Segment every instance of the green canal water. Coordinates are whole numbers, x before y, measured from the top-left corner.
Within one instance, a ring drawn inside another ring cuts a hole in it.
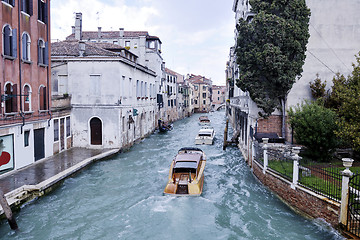
[[[163,134],[155,133],[127,151],[109,159],[98,162],[65,181],[61,186],[51,193],[27,204],[15,216],[20,229],[16,231],[11,230],[6,221],[2,221],[0,227],[0,239],[82,239],[157,239],[195,239],[199,240],[224,239],[343,239],[340,235],[321,220],[307,220],[292,211],[256,180],[247,166],[239,150],[233,147],[222,150],[223,133],[225,124],[224,112],[216,112],[208,114],[217,135],[214,145],[201,147],[207,155],[207,161],[203,194],[199,197],[181,197],[163,196],[163,191],[167,181],[169,166],[178,149],[184,146],[194,146],[194,139],[200,127],[198,123],[198,114],[175,123],[173,131]]]

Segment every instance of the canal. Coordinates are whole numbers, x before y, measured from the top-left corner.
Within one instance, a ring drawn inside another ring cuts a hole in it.
[[[135,145],[128,151],[108,159],[96,163],[72,177],[65,180],[63,184],[49,194],[25,205],[16,214],[16,219],[20,229],[16,231],[11,231],[6,221],[2,221],[0,227],[0,239],[7,239],[154,239],[158,240],[167,239],[316,239],[343,239],[340,235],[321,220],[308,220],[296,214],[292,211],[256,180],[247,166],[238,149],[229,146],[226,151],[222,151],[223,132],[225,124],[224,112],[214,112],[208,114],[217,135],[214,145],[201,147],[208,156],[202,197],[181,197],[163,196],[162,192],[167,181],[169,166],[178,149],[184,146],[194,146],[194,139],[200,127],[197,120],[200,115],[196,114],[191,117],[175,122],[173,131],[164,134],[156,133]]]

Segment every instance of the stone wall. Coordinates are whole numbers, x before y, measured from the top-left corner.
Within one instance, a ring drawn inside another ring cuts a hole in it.
[[[274,193],[286,204],[295,211],[304,216],[310,218],[321,218],[336,228],[338,227],[338,223],[340,207],[340,203],[338,203],[327,198],[316,194],[304,188],[300,187],[296,187],[296,189],[292,189],[290,182],[268,171],[264,175],[262,171],[262,166],[254,162],[253,167],[253,172],[256,177],[266,186]]]

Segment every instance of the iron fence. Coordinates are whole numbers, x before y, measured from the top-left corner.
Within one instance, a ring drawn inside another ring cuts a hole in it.
[[[304,187],[309,189],[321,195],[329,198],[336,201],[341,202],[341,192],[342,176],[340,171],[344,169],[341,164],[321,163],[301,160],[299,166],[299,184]]]
[[[360,174],[356,174],[350,179],[349,184],[349,196],[348,209],[347,220],[346,229],[351,233],[357,236],[358,237],[360,237]]]

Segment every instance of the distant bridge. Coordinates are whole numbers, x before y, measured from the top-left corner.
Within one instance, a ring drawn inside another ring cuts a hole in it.
[[[226,104],[224,103],[220,104],[213,104],[212,109],[215,111],[222,110],[220,109],[225,109]]]

